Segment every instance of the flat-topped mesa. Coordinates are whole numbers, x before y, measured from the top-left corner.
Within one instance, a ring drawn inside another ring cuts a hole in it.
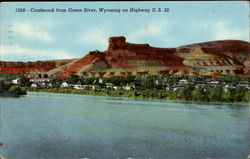
[[[109,40],[109,45],[108,50],[115,50],[120,48],[124,48],[126,45],[126,38],[122,36],[120,37],[110,37]]]
[[[131,44],[126,42],[126,38],[123,36],[119,36],[121,37],[110,37],[109,40],[109,46],[107,51],[109,52],[114,50],[131,49],[146,49],[150,47],[149,44]]]

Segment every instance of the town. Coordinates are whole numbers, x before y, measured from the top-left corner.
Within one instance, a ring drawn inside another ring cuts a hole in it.
[[[132,97],[136,97],[160,99],[175,100],[192,101],[215,102],[244,103],[248,103],[250,96],[250,79],[247,77],[226,75],[217,77],[201,76],[173,75],[146,75],[138,76],[116,77],[105,78],[103,77],[80,77],[76,75],[72,75],[67,78],[58,78],[54,77],[50,78],[48,76],[42,75],[35,78],[28,78],[22,75],[17,78],[1,78],[0,82],[9,82],[19,86],[25,88],[29,91],[38,91],[62,93],[73,93],[80,94],[101,95],[115,96]]]

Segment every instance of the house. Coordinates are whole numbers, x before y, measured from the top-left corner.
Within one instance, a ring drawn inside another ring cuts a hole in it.
[[[90,85],[89,87],[94,91],[101,91],[101,87],[96,85]]]
[[[77,89],[84,89],[83,85],[79,84],[76,84],[72,86],[74,87],[72,88]]]
[[[46,87],[46,83],[44,81],[42,84],[41,82],[41,87],[44,88]]]
[[[16,78],[18,79],[13,79],[12,82],[14,84],[20,84],[20,78]]]
[[[48,83],[47,86],[48,88],[52,88],[53,87],[52,83]]]
[[[33,88],[37,88],[38,86],[38,84],[36,83],[32,83],[31,86]]]
[[[178,84],[181,85],[189,84],[189,83],[186,79],[182,79],[180,80],[179,80]]]
[[[229,89],[232,88],[228,83],[225,87],[224,85],[224,92],[228,92]]]
[[[212,85],[216,85],[220,84],[220,81],[211,81],[210,84]]]
[[[156,80],[155,83],[157,85],[164,85],[164,80]]]
[[[167,86],[166,85],[166,90],[171,90],[171,87]]]
[[[247,87],[245,88],[249,87],[249,83],[246,81],[242,81],[238,83],[238,86]]]
[[[124,88],[121,86],[114,86],[113,88],[116,90],[122,90]]]
[[[182,85],[174,85],[176,86],[172,86],[171,89],[175,91],[182,89],[184,86]]]
[[[106,83],[106,89],[113,89],[114,85],[111,83]]]
[[[38,83],[49,82],[50,81],[49,78],[31,78],[29,81],[33,83]]]
[[[136,81],[136,82],[127,83],[127,84],[124,88],[127,90],[142,89],[143,89],[143,86],[140,81]]]
[[[74,86],[74,84],[64,81],[63,83],[62,81],[61,88],[67,88],[71,86]]]
[[[98,81],[98,83],[102,84],[103,83],[103,79],[100,78]]]
[[[127,85],[123,87],[125,90],[134,90],[135,88],[135,84],[133,83],[127,83]]]
[[[83,89],[90,89],[90,86],[88,85],[83,85]]]
[[[207,86],[207,85],[206,81],[196,81],[192,84],[196,87],[202,87],[203,88]]]
[[[235,89],[236,87],[237,86],[231,83],[228,84],[227,83],[224,87],[224,89],[229,89],[230,88]]]

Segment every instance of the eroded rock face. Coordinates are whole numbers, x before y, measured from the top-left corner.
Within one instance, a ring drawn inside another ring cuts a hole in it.
[[[30,72],[37,71],[43,71],[45,72],[51,70],[55,68],[66,64],[71,61],[71,59],[69,60],[63,60],[45,61],[27,62],[14,62],[4,61],[0,61],[0,73],[15,74],[26,74]]]
[[[245,60],[244,65],[245,65],[244,72],[246,75],[250,77],[250,58],[249,58]]]
[[[175,54],[175,48],[166,49],[150,47],[149,44],[135,44],[127,43],[125,37],[111,37],[109,40],[109,46],[107,50],[103,52],[95,51],[90,53],[84,57],[79,60],[69,67],[64,69],[59,76],[64,78],[70,74],[77,74],[81,76],[89,76],[87,75],[96,76],[125,76],[131,74],[147,74],[156,73],[160,74],[167,70],[187,70],[188,68],[182,63],[183,59]],[[87,73],[91,71],[93,73]]]
[[[177,54],[178,54],[183,57],[188,53],[194,48],[199,48],[206,49],[208,53],[220,54],[225,55],[232,58],[233,59],[239,61],[240,63],[244,63],[244,61],[248,58],[250,58],[250,47],[249,43],[245,41],[235,40],[223,40],[219,41],[216,41],[200,43],[182,46],[176,48],[177,50]]]
[[[244,65],[232,58],[219,53],[218,51],[211,48],[207,49],[208,48],[198,48],[198,47],[186,55],[183,62],[186,66],[190,66],[192,68],[202,70],[205,72],[209,71],[210,72],[222,73],[226,72],[231,73],[243,73],[243,71]]]
[[[173,74],[196,74],[207,71],[216,73],[233,74],[240,74],[244,73],[244,64],[241,62],[246,60],[249,55],[249,49],[248,51],[249,44],[248,42],[232,40],[224,41],[219,41],[202,43],[183,46],[176,48],[158,48],[152,47],[148,44],[133,44],[126,42],[126,37],[111,37],[109,40],[109,46],[107,50],[103,52],[92,52],[87,55],[78,61],[71,67],[67,68],[67,70],[61,71],[63,75],[76,73],[81,76],[108,76],[106,77],[115,76],[123,76],[131,74],[137,75],[148,74],[164,74],[168,73]],[[198,49],[199,54],[195,53]]]
[[[45,62],[27,63],[26,64],[20,63],[11,63],[1,62],[1,68],[2,72],[15,73],[26,73],[32,70],[50,70],[56,68],[56,76],[61,77],[66,77],[72,74],[76,74],[82,76],[101,77],[122,76],[133,75],[156,74],[199,74],[202,72],[206,72],[230,74],[249,74],[249,61],[250,57],[249,48],[250,46],[248,42],[233,40],[215,41],[182,46],[175,48],[158,48],[152,47],[148,44],[133,44],[126,42],[126,37],[111,37],[109,40],[109,45],[106,51],[102,52],[96,51],[92,51],[85,56],[72,62],[66,62],[58,67],[58,64]]]

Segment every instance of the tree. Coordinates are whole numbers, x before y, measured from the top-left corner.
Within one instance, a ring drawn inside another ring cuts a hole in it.
[[[218,102],[222,101],[222,87],[220,86],[213,86],[208,89],[209,92],[208,93],[209,101],[214,102]]]
[[[250,102],[250,91],[248,90],[245,94],[244,100],[242,101],[249,102]]]
[[[230,88],[226,88],[223,93],[222,95],[223,101],[228,102],[233,102],[234,98],[234,92],[235,94],[234,89]]]
[[[235,90],[234,101],[237,102],[241,102],[245,100],[245,95],[248,91],[249,90],[245,87],[239,86],[238,87],[237,86]]]
[[[21,76],[20,79],[20,86],[25,87],[31,86],[30,85],[30,83],[28,78],[24,76]]]
[[[63,79],[59,78],[52,78],[51,81],[51,83],[54,87],[59,88],[61,85],[63,81]]]
[[[76,84],[79,80],[80,80],[78,75],[70,75],[69,77],[65,79],[66,81],[67,82]]]
[[[190,85],[187,85],[185,86],[181,89],[179,90],[178,95],[181,99],[186,100],[192,100],[192,92],[194,88],[194,87]]]
[[[5,82],[1,82],[0,85],[0,96],[14,96],[25,95],[26,93],[26,91],[24,90],[19,86],[15,84]]]
[[[199,86],[197,87],[195,87],[192,92],[192,100],[195,101],[208,101],[208,97],[206,92],[205,89]]]

